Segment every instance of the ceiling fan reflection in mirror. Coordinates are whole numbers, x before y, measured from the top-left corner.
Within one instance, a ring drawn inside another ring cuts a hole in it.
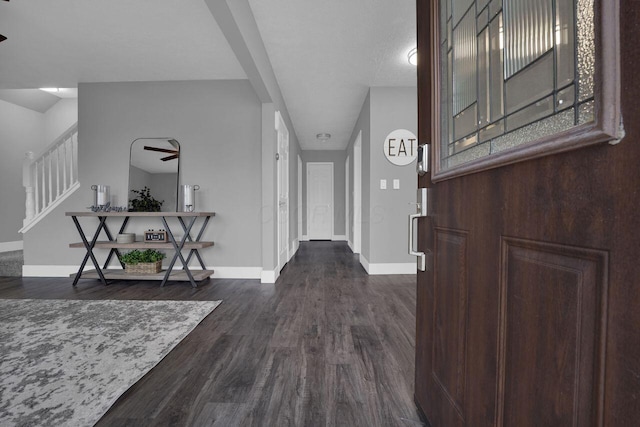
[[[166,161],[175,159],[179,157],[179,153],[178,149],[173,149],[175,150],[163,148],[150,146],[144,146],[144,150],[160,152],[170,154],[170,156],[164,157],[159,160],[164,161]],[[171,139],[167,141],[172,144],[170,145],[177,146],[177,141]]]
[[[7,39],[7,37],[6,37],[1,34],[0,35],[0,42],[1,42]],[[8,2],[10,0],[3,0]]]

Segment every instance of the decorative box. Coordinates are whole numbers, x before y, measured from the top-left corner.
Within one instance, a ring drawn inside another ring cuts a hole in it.
[[[144,232],[144,241],[147,242],[167,242],[168,240],[167,232],[163,230],[149,230]]]

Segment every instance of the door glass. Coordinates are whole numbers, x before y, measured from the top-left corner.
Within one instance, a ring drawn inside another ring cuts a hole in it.
[[[444,170],[564,131],[578,125],[594,121],[594,90],[595,54],[594,31],[594,0],[439,0],[440,96],[440,168]]]

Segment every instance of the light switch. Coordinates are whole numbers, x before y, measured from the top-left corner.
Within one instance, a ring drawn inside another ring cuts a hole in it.
[[[384,190],[387,189],[387,180],[385,179],[381,179],[380,182],[380,189]]]
[[[393,182],[393,189],[400,189],[400,180],[398,179],[394,179]]]

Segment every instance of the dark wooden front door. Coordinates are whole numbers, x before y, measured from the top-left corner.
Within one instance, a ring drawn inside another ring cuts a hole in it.
[[[637,76],[640,71],[640,4],[635,0],[595,1],[596,30],[595,123],[602,126],[602,111],[609,108],[624,119],[624,130],[609,138],[600,137],[577,144],[562,145],[549,133],[540,145],[532,145],[516,157],[474,168],[443,168],[419,178],[419,187],[429,187],[430,216],[418,220],[419,249],[431,254],[428,271],[418,273],[415,400],[433,427],[464,426],[640,426],[640,84]],[[434,34],[447,36],[431,0],[418,0],[418,43],[419,141],[431,141],[432,163],[442,162],[444,148],[433,132],[439,125],[443,83]],[[494,18],[494,2],[477,1],[478,33]],[[569,131],[557,138],[579,139],[581,131]],[[615,33],[606,26],[619,28],[621,43],[616,44]],[[619,55],[619,70],[606,70]],[[480,10],[486,4],[488,19]],[[575,95],[576,109],[583,108]]]

